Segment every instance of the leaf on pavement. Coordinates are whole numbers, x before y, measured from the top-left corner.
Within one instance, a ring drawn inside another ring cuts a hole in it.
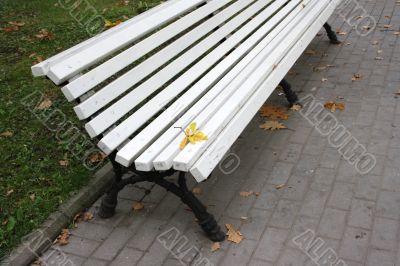
[[[144,205],[140,202],[136,202],[134,203],[133,203],[131,207],[133,208],[131,209],[135,211],[139,211],[143,209],[144,209]]]
[[[104,160],[107,156],[105,153],[101,152],[97,152],[92,154],[89,156],[89,161],[92,163],[100,162]]]
[[[61,233],[60,234],[57,238],[55,242],[57,244],[61,246],[66,245],[70,242],[69,241],[68,238],[69,240],[70,233],[68,229],[62,229]]]
[[[362,79],[362,75],[357,73],[355,73],[354,75],[353,73],[352,80],[352,81],[361,80]]]
[[[221,246],[220,242],[214,242],[211,247],[211,251],[214,252],[220,249],[221,247]]]
[[[337,109],[340,110],[344,110],[345,108],[345,106],[343,102],[327,101],[324,105],[325,108],[330,110],[333,114]]]
[[[268,121],[258,127],[262,128],[261,129],[274,131],[275,130],[285,129],[288,128],[281,123],[277,121]]]
[[[271,105],[267,104],[267,105],[262,106],[260,110],[259,111],[261,116],[264,117],[268,118],[272,120],[282,119],[283,120],[287,120],[289,116],[286,110],[283,108],[279,106]]]
[[[226,235],[228,236],[228,241],[235,242],[233,243],[239,244],[244,238],[240,231],[236,230],[234,226],[231,224],[225,224],[226,228],[228,231]]]
[[[302,108],[300,104],[294,104],[290,109],[295,112],[299,112],[301,109]]]
[[[196,195],[201,195],[203,193],[203,189],[200,187],[195,187],[192,189],[192,193]]]

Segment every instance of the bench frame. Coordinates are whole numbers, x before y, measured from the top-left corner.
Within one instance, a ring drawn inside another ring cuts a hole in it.
[[[113,216],[118,202],[118,193],[127,185],[131,185],[145,181],[159,185],[174,194],[193,211],[198,223],[201,227],[209,239],[215,242],[220,242],[226,239],[226,235],[218,224],[213,215],[209,213],[203,203],[188,189],[186,181],[186,173],[172,169],[161,172],[156,171],[150,172],[145,172],[136,170],[133,163],[131,167],[125,167],[115,161],[117,151],[115,151],[109,155],[115,174],[115,179],[113,184],[103,197],[98,215],[103,218],[109,218]],[[287,99],[290,105],[298,104],[298,97],[292,89],[290,84],[284,78],[280,84]],[[328,23],[324,23],[324,27],[327,33],[329,39],[332,44],[340,44],[336,34]],[[166,180],[166,178],[178,173],[178,179],[177,183]],[[123,178],[126,173],[132,173],[130,176]],[[100,141],[101,136],[97,137]],[[145,192],[150,194],[150,191]]]

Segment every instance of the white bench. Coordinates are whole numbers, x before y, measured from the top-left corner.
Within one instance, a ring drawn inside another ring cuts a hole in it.
[[[79,118],[87,121],[85,126],[90,137],[99,139],[98,146],[109,155],[117,174],[116,182],[103,200],[100,215],[105,218],[113,215],[117,200],[117,194],[125,185],[142,181],[154,182],[173,192],[192,208],[201,226],[212,240],[221,241],[224,236],[214,219],[187,188],[184,173],[189,171],[198,182],[205,181],[232,145],[318,32],[324,25],[331,42],[337,43],[336,35],[326,22],[341,0],[170,0],[165,3],[32,67],[32,71],[35,76],[45,75],[58,85],[63,85],[62,90],[68,100],[79,102],[74,109]],[[209,140],[187,145],[182,151],[179,146],[186,134],[177,127],[186,128],[194,121]],[[178,185],[163,179],[176,171],[180,172]],[[285,91],[290,102],[296,102],[296,97],[284,81]],[[122,173],[128,169],[136,173],[128,179],[122,179]]]

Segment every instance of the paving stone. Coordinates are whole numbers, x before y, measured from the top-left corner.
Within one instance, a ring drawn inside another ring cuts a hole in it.
[[[272,228],[268,228],[265,232],[261,239],[257,248],[254,254],[254,258],[271,261],[275,261],[278,257],[281,249],[282,248],[286,238],[289,235],[287,230]]]
[[[324,206],[329,194],[329,191],[314,191],[310,190],[307,194],[302,205],[300,213],[303,215],[309,216],[311,217],[318,218],[322,215],[324,208]]]
[[[268,182],[271,184],[278,185],[286,183],[290,176],[292,168],[293,168],[293,164],[281,162],[277,162],[274,167],[271,174],[271,178]]]
[[[245,239],[239,244],[241,245],[235,245],[231,246],[231,247],[224,258],[219,264],[220,265],[228,266],[235,265],[247,265],[251,258],[251,256],[257,245],[257,241],[249,240]]]
[[[309,178],[301,176],[292,175],[289,180],[287,184],[283,187],[282,192],[282,198],[293,200],[302,200],[302,199],[306,193],[305,192],[307,191],[309,183]]]
[[[400,219],[400,197],[399,193],[395,192],[385,191],[381,191],[378,200],[376,210],[376,215],[380,217],[396,219]]]
[[[377,249],[396,250],[397,237],[396,233],[399,226],[398,221],[376,217],[375,219],[373,228],[372,232],[371,245]]]
[[[59,249],[68,254],[71,254],[83,257],[89,257],[92,253],[100,244],[100,242],[95,241],[87,239],[79,238],[81,237],[70,236],[69,239],[69,244],[67,245],[58,247]]]
[[[330,208],[326,208],[322,217],[318,231],[317,232],[323,236],[331,237],[329,238],[341,239],[342,235],[343,234],[346,222],[346,216],[347,212]]]
[[[162,227],[165,223],[165,221],[154,219],[149,218],[140,228],[137,232],[129,241],[126,245],[126,246],[140,250],[145,251],[148,249],[157,236],[170,228],[166,228],[163,232]]]
[[[79,266],[84,264],[85,258],[77,256],[71,254],[67,254],[63,252],[59,249],[48,249],[40,258],[40,259],[43,263],[43,264],[51,266],[66,265],[72,265]]]
[[[133,232],[127,228],[121,228],[123,227],[119,228],[116,228],[110,235],[101,245],[95,252],[93,255],[94,258],[106,260],[111,261],[124,246],[129,239],[133,234]]]
[[[375,265],[384,266],[391,266],[395,265],[395,253],[391,251],[379,250],[374,249],[370,250],[368,254],[366,266],[377,266]]]
[[[380,183],[381,176],[367,175],[366,176],[362,176],[358,177],[357,178],[356,184],[354,190],[354,197],[366,200],[375,201],[376,201],[378,194]]]
[[[271,262],[269,262],[261,260],[252,259],[249,264],[249,266],[273,266],[273,263]]]
[[[315,173],[314,180],[313,182],[329,185],[333,183],[335,179],[336,171],[333,169],[322,168],[318,168]]]
[[[85,266],[104,266],[108,264],[108,261],[99,260],[97,259],[90,258],[82,265]]]
[[[277,266],[303,266],[303,265],[306,260],[307,256],[299,250],[297,249],[287,248],[282,251],[282,255],[281,256],[275,264]]]
[[[363,229],[356,228],[352,227],[347,227],[341,245],[339,252],[339,256],[345,260],[351,260],[359,262],[362,262],[366,255],[368,246],[368,240],[370,237],[370,231]]]
[[[336,182],[334,186],[327,205],[331,207],[335,207],[336,208],[346,210],[350,209],[351,201],[353,194],[353,184],[338,182]]]
[[[272,214],[271,212],[265,210],[259,209],[252,209],[249,213],[248,218],[242,221],[242,225],[240,230],[243,235],[248,239],[254,240],[258,240],[260,239],[269,220]]]
[[[360,227],[368,229],[371,229],[372,223],[373,214],[374,214],[375,203],[371,201],[367,201],[363,200],[353,199],[351,208],[349,216],[349,220],[348,224],[355,227]]]
[[[70,234],[80,237],[98,241],[103,241],[111,232],[112,230],[113,229],[104,225],[95,224],[84,222],[80,222],[82,223],[77,224],[77,228],[70,230]]]
[[[291,228],[291,227],[294,222],[297,211],[298,212],[300,204],[299,203],[295,201],[285,200],[280,200],[270,220],[269,225],[280,228],[284,228],[288,229]]]
[[[125,266],[134,265],[139,261],[143,254],[143,252],[130,248],[125,247],[112,262],[110,265],[115,266]]]

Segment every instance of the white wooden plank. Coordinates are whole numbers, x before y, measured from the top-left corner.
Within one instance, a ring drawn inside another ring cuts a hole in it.
[[[143,130],[118,152],[116,160],[125,166],[129,166],[138,155],[167,127],[171,125],[178,116],[186,109],[212,85],[217,80],[224,75],[229,68],[237,64],[240,59],[249,51],[253,49],[256,44],[285,16],[301,1],[297,0],[290,3],[276,14],[274,20],[270,20],[266,23],[250,37],[215,67],[210,71],[165,111]],[[251,21],[248,25],[254,24],[258,24],[276,12],[282,5],[286,3],[286,0],[276,1]],[[147,171],[153,167],[152,160],[156,156],[152,154],[151,158],[147,158],[145,163],[138,167],[141,163],[137,161],[135,167],[139,170],[147,169]],[[166,144],[155,144],[156,149],[162,149]],[[227,42],[232,42],[238,32],[229,38]],[[231,74],[232,79],[235,76]]]
[[[149,16],[141,20],[134,24],[124,28],[105,38],[100,41],[96,42],[59,63],[50,67],[47,75],[54,83],[59,84],[85,69],[89,67],[107,56],[131,43],[157,27],[173,19],[202,2],[205,2],[202,0],[187,0],[178,2],[174,5],[168,6]]]
[[[122,23],[117,26],[107,30],[95,36],[72,47],[37,64],[31,67],[32,73],[35,76],[43,76],[47,74],[50,67],[60,62],[70,56],[86,48],[96,42],[100,41],[105,38],[110,36],[116,32],[136,23],[141,20],[150,16],[164,8],[169,7],[167,6],[176,5],[178,2],[186,0],[169,0],[134,17]],[[201,2],[205,2],[205,0]]]
[[[100,90],[91,98],[75,107],[74,109],[80,119],[84,119],[90,116],[96,112],[154,71],[168,62],[178,55],[195,42],[232,16],[251,2],[251,0],[240,0],[229,7],[189,32],[148,59],[126,73]],[[229,23],[229,26],[226,25],[218,30],[219,34],[214,33],[187,51],[170,64],[154,75],[132,91],[130,95],[134,94],[134,101],[129,102],[125,108],[133,108],[175,75],[186,67],[199,56],[210,48],[222,38],[226,31],[230,31],[234,27],[233,23]],[[90,123],[89,127],[93,127],[93,133],[98,135],[105,129],[104,126],[109,126],[122,116],[125,113],[117,113],[111,109],[116,107],[115,103],[107,112],[114,112],[110,119],[115,119],[107,125],[101,122],[98,130],[96,120]],[[122,98],[117,104],[122,108],[120,104],[123,100]]]
[[[148,53],[159,46],[196,23],[206,17],[233,0],[221,0],[219,1],[212,1],[198,9],[197,9],[164,28],[135,45],[115,56],[109,60],[98,66],[62,88],[63,93],[69,101],[74,100],[118,72]],[[153,66],[155,70],[158,66]]]
[[[164,170],[172,168],[172,159],[180,152],[179,145],[184,136],[181,132],[173,128],[177,126],[186,127],[196,117],[196,122],[200,128],[213,115],[235,91],[239,89],[241,83],[248,79],[253,70],[262,62],[264,57],[272,51],[273,44],[270,43],[276,38],[285,34],[285,29],[293,27],[288,25],[295,25],[297,20],[293,21],[297,16],[299,12],[304,8],[300,5],[292,12],[270,33],[266,37],[252,52],[252,55],[245,58],[244,64],[245,68],[235,68],[229,73],[197,103],[190,109],[167,131],[168,135],[164,133],[154,144],[159,143],[162,140],[169,145],[163,148],[161,153],[155,158],[153,163],[156,170]],[[213,90],[224,90],[218,95],[214,97]],[[227,78],[233,73],[233,77]],[[222,89],[217,87],[222,85]],[[153,144],[150,148],[155,148]],[[239,67],[243,61],[238,64]]]
[[[329,5],[319,17],[296,44],[279,64],[274,71],[274,74],[269,76],[258,89],[256,93],[251,98],[240,110],[218,136],[214,142],[210,145],[190,170],[191,173],[198,182],[204,181],[218,164],[229,149],[254,116],[265,101],[304,51],[323,25],[332,14],[336,5]]]
[[[304,13],[306,17],[300,21],[295,27],[285,34],[279,35],[283,38],[275,38],[273,42],[275,49],[271,50],[268,49],[270,53],[252,75],[241,85],[241,89],[236,92],[218,111],[206,124],[201,130],[208,136],[209,140],[193,145],[190,144],[182,151],[178,155],[173,161],[173,165],[174,169],[182,171],[188,171],[194,163],[200,156],[208,146],[218,135],[221,131],[254,92],[277,65],[294,44],[299,40],[309,26],[328,5],[328,1],[319,1],[315,7],[308,5],[304,8]]]
[[[266,4],[270,0],[260,0],[235,17],[184,54],[137,88],[129,93],[95,118],[86,124],[86,128],[88,132],[98,133],[103,131],[118,120],[121,117],[146,98],[163,84],[184,69],[198,57],[206,52],[228,34],[251,17]],[[134,114],[119,124],[115,130],[103,138],[101,142],[102,146],[111,151],[116,148],[133,133],[138,129],[138,121],[143,124],[147,119],[143,120],[144,115],[139,117]],[[188,75],[184,74],[173,85],[177,85],[175,89],[170,86],[166,93],[162,92],[164,97],[158,107],[159,108],[168,103],[166,100],[166,94],[173,90],[182,91],[185,87],[181,87],[180,83],[190,79],[195,80],[189,76],[196,74],[194,70],[190,70]],[[233,47],[230,43],[226,43],[212,52],[216,58],[221,57]],[[207,59],[202,61],[199,68],[206,70],[210,65],[207,60],[211,63],[212,57],[208,56]],[[150,108],[157,108],[157,106],[151,106],[146,110],[150,112]],[[223,53],[217,56],[217,51]]]

